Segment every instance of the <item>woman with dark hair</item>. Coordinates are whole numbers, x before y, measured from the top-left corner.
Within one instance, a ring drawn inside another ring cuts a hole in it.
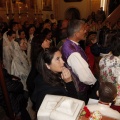
[[[27,40],[26,39],[26,35],[24,30],[22,29],[18,30],[18,32],[19,38]]]
[[[116,86],[117,90],[117,96],[116,100],[115,105],[120,107],[120,33],[118,33],[114,35],[110,38],[110,46],[111,52],[107,55],[102,58],[99,63],[100,69],[100,80],[104,81],[108,81],[112,83]]]
[[[50,47],[50,42],[47,38],[46,40],[45,36],[42,34],[35,36],[32,41],[31,46],[31,70],[29,74],[26,82],[27,86],[27,87],[29,94],[30,99],[31,99],[31,95],[32,95],[35,87],[35,85],[34,81],[37,75],[38,75],[38,71],[36,69],[36,61],[39,54],[42,50],[46,50],[45,49]],[[30,101],[29,99],[28,106],[29,106],[28,109],[30,115],[32,119],[35,119],[36,118],[36,114],[33,110],[35,109],[34,106],[34,102],[33,100],[31,104],[31,100]],[[32,106],[32,109],[31,108]]]
[[[42,32],[42,33],[45,37],[47,39],[51,41],[51,46],[54,46],[55,48],[56,44],[56,41],[53,40],[52,30],[51,30],[47,28],[45,28]]]
[[[11,67],[11,74],[16,76],[20,78],[22,83],[24,87],[24,91],[25,89],[27,92],[26,81],[30,71],[30,66],[31,66],[28,60],[27,53],[26,55],[27,45],[27,41],[23,39],[20,38],[15,41],[18,43],[19,47],[20,48],[14,49],[14,51]]]
[[[28,29],[28,32],[26,37],[28,41],[28,46],[27,53],[29,61],[30,63],[31,61],[30,62],[31,55],[31,44],[33,37],[34,39],[35,33],[35,26],[34,25],[30,25]]]
[[[32,93],[33,93],[34,87],[34,80],[38,73],[36,69],[36,60],[38,56],[39,53],[43,50],[50,47],[50,41],[47,39],[44,38],[46,37],[42,34],[35,36],[32,41],[31,46],[31,70],[29,75],[27,79],[27,87],[29,92],[30,98]]]
[[[14,49],[17,45],[16,46],[14,39],[15,41],[16,35],[16,33],[14,31],[10,30],[7,32],[7,37],[3,38],[3,63],[5,68],[8,72],[10,75],[11,71],[11,64],[12,62]]]
[[[70,96],[71,97],[77,98],[77,95],[75,87],[73,82],[72,79],[70,71],[64,66],[64,61],[63,61],[61,52],[56,48],[51,48],[43,51],[39,54],[37,61],[37,69],[39,73],[35,80],[35,89],[32,96],[32,99],[35,103],[36,110],[37,112],[39,108],[45,95],[47,94],[58,95]]]

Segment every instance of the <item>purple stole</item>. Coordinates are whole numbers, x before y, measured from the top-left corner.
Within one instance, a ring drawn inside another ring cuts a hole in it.
[[[75,52],[78,52],[83,58],[86,62],[88,62],[87,57],[83,49],[79,46],[70,40],[68,38],[63,45],[61,50],[63,58],[63,59],[67,64],[67,60],[70,55]],[[88,90],[89,86],[81,82],[77,76],[73,73],[71,68],[69,67],[68,67],[72,73],[72,75],[74,79],[73,81],[75,85],[77,91],[79,92],[83,92],[87,90]]]

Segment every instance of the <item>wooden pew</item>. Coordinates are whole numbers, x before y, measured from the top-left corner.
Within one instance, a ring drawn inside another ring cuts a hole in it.
[[[3,92],[3,93],[5,100],[5,101],[7,108],[8,115],[11,120],[15,120],[13,111],[11,105],[8,93],[6,85],[4,78],[2,67],[2,63],[0,61],[0,85]]]

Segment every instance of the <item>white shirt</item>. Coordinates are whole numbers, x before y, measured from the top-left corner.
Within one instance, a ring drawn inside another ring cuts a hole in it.
[[[55,19],[50,19],[51,23],[56,23],[57,25],[57,20]]]
[[[70,67],[71,65],[72,70],[79,79],[80,81],[88,85],[92,85],[95,84],[96,80],[96,79],[89,68],[89,65],[88,64],[82,57],[78,52],[75,52],[73,53],[68,57],[67,62]],[[73,41],[71,42],[73,42],[77,44],[79,44]]]
[[[112,107],[111,109],[109,105],[105,105],[100,103],[92,105],[87,105],[87,106],[90,111],[90,112],[99,111],[102,115],[112,118],[119,120],[120,120],[120,113],[117,111],[112,109]]]

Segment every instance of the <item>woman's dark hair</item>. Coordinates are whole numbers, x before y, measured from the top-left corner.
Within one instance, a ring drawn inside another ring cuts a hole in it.
[[[102,82],[100,83],[99,92],[99,97],[102,102],[110,103],[113,102],[113,101],[117,95],[117,90],[114,84],[109,82]]]
[[[117,33],[111,37],[110,44],[110,48],[111,50],[113,55],[116,56],[120,56],[120,33]]]
[[[26,32],[22,29],[20,30],[18,30],[18,34],[19,36],[22,32]]]
[[[15,39],[16,42],[18,42],[19,46],[22,39],[20,38]]]
[[[35,28],[36,27],[32,24],[30,24],[28,28],[28,31],[26,31],[26,37],[28,41],[29,39],[30,35],[29,37],[29,32],[31,28]]]
[[[52,22],[48,19],[45,19],[44,23],[50,23]]]
[[[12,22],[11,20],[11,24],[10,22],[9,26],[12,30],[14,26],[19,24],[19,23],[14,21],[14,18]]]
[[[98,36],[98,43],[102,46],[104,46],[105,42],[106,35],[111,31],[105,26],[102,26],[104,27],[100,29]]]
[[[86,39],[86,46],[90,45],[91,44],[92,44],[91,40],[93,40],[97,37],[97,33],[95,32],[89,32]]]
[[[7,33],[7,36],[12,36],[12,34],[16,34],[13,30],[9,30]]]
[[[59,85],[60,84],[60,80],[58,79],[59,73],[57,74],[53,72],[47,68],[46,64],[50,65],[55,53],[56,52],[60,50],[54,47],[52,48],[51,48],[44,50],[40,53],[38,57],[36,66],[38,71],[43,77],[44,81],[52,85],[53,86]]]
[[[50,33],[52,33],[52,31],[47,28],[45,28],[42,32],[42,34],[46,36]]]
[[[45,40],[45,36],[42,34],[35,36],[32,41],[31,46],[31,58],[32,66],[35,66],[37,58],[39,54],[43,49],[41,46],[44,40]]]

